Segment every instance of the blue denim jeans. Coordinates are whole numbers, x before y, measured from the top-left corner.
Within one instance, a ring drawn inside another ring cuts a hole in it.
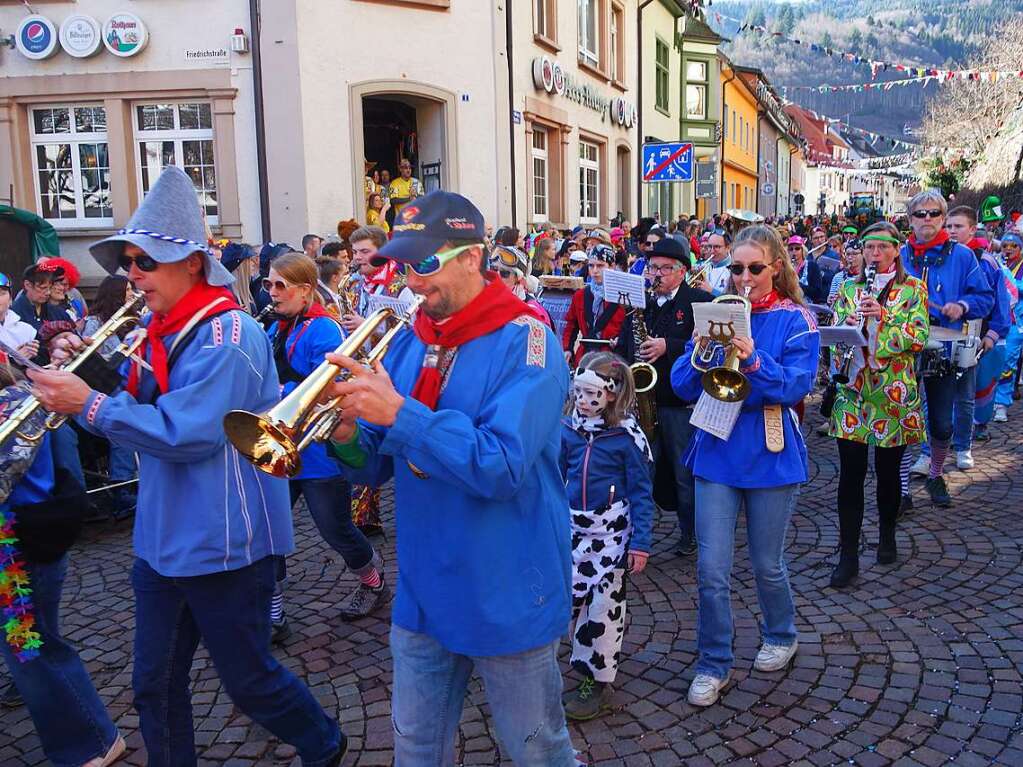
[[[958,452],[966,451],[971,449],[976,395],[977,366],[965,370],[957,380],[953,374],[952,441],[953,449]],[[929,440],[923,443],[921,453],[930,456]],[[925,416],[929,417],[927,409]]]
[[[136,599],[136,618],[133,684],[142,735],[148,753],[149,767],[193,767],[197,765],[189,687],[192,659],[201,639],[205,645],[224,686],[238,708],[277,737],[295,747],[305,767],[322,767],[339,751],[341,734],[337,722],[327,715],[304,684],[274,658],[270,651],[270,600],[274,585],[274,559],[269,556],[242,569],[199,576],[174,578],[161,576],[142,559],[136,559],[131,575]]]
[[[111,481],[126,481],[135,478],[137,474],[137,464],[134,450],[110,442],[109,455],[109,473]]]
[[[24,699],[38,734],[44,754],[57,767],[77,767],[97,757],[105,755],[117,737],[117,730],[74,648],[62,638],[59,628],[59,605],[67,564],[66,556],[55,562],[44,564],[30,564],[28,568],[37,625],[43,643],[38,657],[23,663],[15,658],[8,644],[0,638],[0,651],[17,688]]]
[[[698,547],[698,658],[696,671],[722,679],[730,672],[734,661],[730,579],[734,555],[735,529],[740,506],[745,505],[748,548],[755,579],[762,618],[760,629],[762,642],[788,647],[796,641],[795,608],[784,557],[785,537],[798,488],[795,484],[769,488],[739,489],[696,478],[696,524]]]
[[[658,407],[658,425],[656,438],[652,445],[655,461],[655,465],[662,450],[666,452],[673,469],[675,478],[677,503],[676,509],[680,536],[683,540],[692,540],[695,534],[695,511],[694,480],[691,470],[683,465],[682,458],[689,444],[693,431],[689,423],[692,410],[684,407]]]
[[[292,505],[297,501],[299,496],[304,496],[311,516],[320,534],[327,543],[342,556],[349,569],[359,576],[370,564],[373,557],[373,548],[367,538],[354,524],[351,517],[351,496],[349,483],[341,476],[327,478],[296,480],[289,481]]]
[[[455,762],[455,740],[470,674],[475,670],[482,679],[502,751],[518,767],[573,767],[576,762],[562,707],[562,679],[557,659],[558,641],[518,654],[490,657],[470,657],[450,652],[429,636],[408,631],[392,624],[390,638],[394,669],[392,701],[392,722],[395,736],[394,767],[448,767]]]

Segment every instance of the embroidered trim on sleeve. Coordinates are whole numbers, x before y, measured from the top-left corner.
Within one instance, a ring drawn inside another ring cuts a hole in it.
[[[95,420],[98,414],[98,411],[103,403],[107,398],[107,394],[99,393],[94,399],[86,414],[86,420],[89,425],[95,425]]]
[[[546,359],[546,328],[540,320],[531,316],[521,315],[511,322],[515,324],[528,326],[526,361],[527,366],[545,367]]]

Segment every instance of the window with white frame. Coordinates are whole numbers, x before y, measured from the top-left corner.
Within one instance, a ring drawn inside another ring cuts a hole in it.
[[[135,105],[135,133],[138,149],[140,191],[143,198],[166,166],[173,164],[181,167],[192,180],[208,222],[212,224],[218,223],[218,200],[211,107],[209,103],[190,102],[186,103],[148,103]]]
[[[600,0],[578,0],[579,46],[579,58],[594,67],[599,67],[599,33],[600,27],[599,14]]]
[[[531,154],[532,166],[532,193],[533,197],[532,218],[533,223],[542,223],[547,221],[549,216],[549,182],[548,131],[538,126],[533,126]]]
[[[598,200],[600,179],[599,148],[596,144],[583,141],[579,141],[579,180],[580,202],[580,223],[587,224],[599,224],[599,204]]]
[[[697,119],[702,120],[707,118],[707,100],[708,86],[707,82],[708,74],[707,62],[697,61],[686,61],[686,116],[690,119]]]
[[[612,3],[611,12],[611,22],[609,30],[610,58],[610,80],[618,82],[625,80],[625,15],[624,8]]]
[[[110,174],[106,112],[102,105],[56,105],[31,108],[31,139],[38,210],[41,217],[54,222],[59,226],[106,226],[114,223],[110,195]]]

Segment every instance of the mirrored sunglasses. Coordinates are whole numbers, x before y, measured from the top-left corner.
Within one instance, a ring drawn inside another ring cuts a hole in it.
[[[136,266],[141,272],[154,272],[160,264],[147,254],[143,254],[135,257],[133,257],[122,254],[117,257],[117,261],[119,268],[126,272],[130,271],[132,265]]]

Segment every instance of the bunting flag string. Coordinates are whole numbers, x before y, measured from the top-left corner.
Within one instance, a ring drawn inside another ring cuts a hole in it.
[[[919,148],[918,144],[877,133],[853,126],[839,119],[824,115],[788,99],[783,99],[783,105],[793,105],[806,112],[815,120],[822,121],[831,125],[841,125],[844,131],[869,139],[873,144],[879,141],[887,142],[894,147],[899,147],[914,150]]]
[[[876,79],[878,73],[882,71],[905,72],[912,79],[920,81],[924,78],[936,78],[945,82],[955,80],[993,82],[1011,78],[1023,78],[1023,69],[1014,71],[1002,71],[971,69],[950,70],[919,66],[914,64],[895,63],[872,59],[855,53],[836,49],[790,36],[778,31],[772,31],[761,25],[750,24],[729,16],[716,12],[712,12],[719,27],[723,27],[724,18],[739,23],[736,35],[751,31],[766,35],[810,50],[834,58],[839,58],[856,65],[870,66],[872,79]]]

